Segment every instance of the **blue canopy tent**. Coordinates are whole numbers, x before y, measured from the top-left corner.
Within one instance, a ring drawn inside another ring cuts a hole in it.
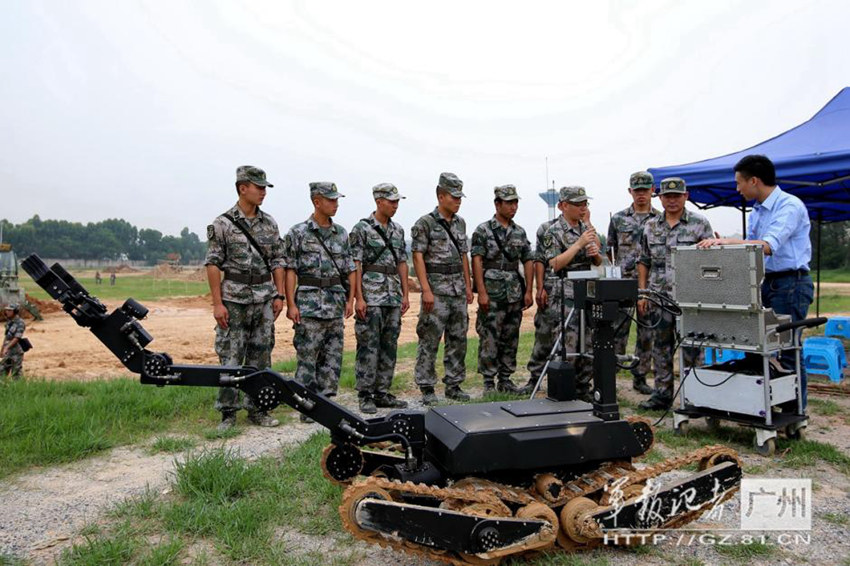
[[[649,169],[656,179],[676,176],[685,179],[689,192],[689,199],[702,210],[727,205],[739,209],[745,214],[752,202],[747,202],[737,193],[734,179],[733,166],[743,157],[750,154],[763,154],[768,156],[776,166],[778,184],[786,191],[798,196],[808,208],[810,218],[818,225],[817,246],[820,251],[820,223],[850,220],[850,86],[841,90],[833,99],[808,121],[775,137],[747,149],[711,159],[680,165]],[[746,234],[746,221],[744,216],[742,233]],[[818,291],[820,286],[820,266],[818,265]]]

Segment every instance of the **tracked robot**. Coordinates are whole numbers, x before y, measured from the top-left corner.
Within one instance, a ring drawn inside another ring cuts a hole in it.
[[[741,465],[735,451],[714,445],[653,465],[637,468],[632,464],[653,445],[653,431],[646,420],[621,418],[616,400],[614,337],[619,310],[633,306],[639,292],[635,281],[610,279],[575,282],[575,308],[583,310],[593,338],[594,403],[575,401],[570,372],[549,373],[549,398],[434,407],[426,411],[403,410],[367,420],[289,377],[267,369],[176,364],[168,354],[146,349],[153,338],[139,323],[149,311],[132,298],[111,313],[57,263],[50,268],[35,254],[23,261],[23,268],[82,326],[87,328],[133,372],[140,375],[142,385],[236,387],[251,395],[259,409],[270,410],[284,403],[329,429],[332,441],[322,454],[321,467],[329,481],[346,486],[339,509],[344,527],[358,539],[456,565],[497,565],[506,557],[555,548],[571,551],[597,546],[613,533],[620,542],[649,530],[681,527],[733,495],[740,485]],[[666,482],[661,476],[694,464],[699,470]]]

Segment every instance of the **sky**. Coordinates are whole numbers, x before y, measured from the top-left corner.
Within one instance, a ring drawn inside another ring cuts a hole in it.
[[[850,81],[846,26],[850,18],[850,3],[783,1],[559,1],[553,2],[243,1],[5,1],[0,27],[0,133],[1,217],[18,224],[33,216],[88,223],[114,217],[176,236],[184,226],[203,237],[212,219],[235,203],[235,168],[243,163],[262,167],[273,185],[262,208],[274,216],[283,231],[310,215],[309,181],[334,181],[345,196],[335,220],[348,228],[374,210],[371,186],[392,181],[406,197],[395,219],[407,228],[436,205],[434,190],[441,171],[455,172],[465,183],[461,211],[470,232],[493,214],[493,186],[514,183],[522,198],[516,219],[531,235],[549,212],[537,194],[550,186],[583,185],[591,196],[592,223],[603,233],[610,214],[629,205],[628,178],[636,170],[695,161],[747,148],[809,119]],[[705,212],[715,229],[725,236],[741,230],[740,211],[722,209]]]

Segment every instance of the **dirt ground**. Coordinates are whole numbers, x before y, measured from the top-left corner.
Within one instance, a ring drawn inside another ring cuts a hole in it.
[[[102,344],[89,332],[82,332],[68,315],[61,311],[45,314],[43,322],[28,323],[27,334],[35,347],[25,356],[25,372],[29,376],[38,378],[88,380],[104,377],[132,376]],[[144,302],[150,311],[142,324],[154,338],[148,349],[168,352],[177,363],[204,364],[218,364],[218,359],[213,350],[214,332],[214,321],[209,297],[188,297]],[[295,358],[295,351],[292,342],[294,332],[292,323],[282,313],[276,324],[276,345],[272,355],[275,362]],[[410,310],[403,316],[400,343],[415,342],[420,295],[412,292]],[[354,319],[345,320],[345,350],[353,350],[355,346]],[[522,331],[532,331],[535,306],[524,313]],[[477,304],[469,305],[470,320],[469,335],[475,335],[474,321]],[[120,306],[121,302],[104,301],[110,310]]]

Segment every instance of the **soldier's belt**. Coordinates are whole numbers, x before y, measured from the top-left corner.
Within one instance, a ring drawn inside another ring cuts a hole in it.
[[[383,273],[389,275],[398,275],[398,270],[397,266],[386,266],[380,265],[371,264],[367,265],[362,265],[362,272],[370,272]]]
[[[441,264],[425,263],[427,273],[453,274],[457,274],[462,273],[462,264]]]
[[[255,285],[265,283],[271,281],[271,274],[267,272],[262,274],[256,274],[236,272],[225,272],[224,279],[244,284]]]
[[[482,264],[484,270],[497,270],[509,272],[513,272],[517,271],[519,265],[518,260],[508,261],[483,261]]]
[[[308,276],[304,276],[298,275],[298,282],[299,286],[310,286],[324,288],[341,285],[341,280],[339,276],[322,278]]]

